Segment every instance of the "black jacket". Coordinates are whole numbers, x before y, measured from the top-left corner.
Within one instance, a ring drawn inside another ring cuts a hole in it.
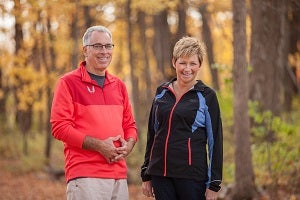
[[[153,102],[149,118],[147,138],[147,143],[144,163],[141,168],[141,176],[143,181],[151,180],[151,175],[179,178],[188,178],[206,182],[208,188],[214,191],[219,191],[222,178],[223,156],[223,146],[222,125],[218,100],[215,92],[200,81],[193,88],[183,95],[177,103],[173,90],[169,86],[175,79],[170,82],[167,82],[157,88],[156,94]]]

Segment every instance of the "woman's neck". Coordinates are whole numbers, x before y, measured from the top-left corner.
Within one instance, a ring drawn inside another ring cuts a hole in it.
[[[195,81],[187,83],[183,83],[178,81],[174,81],[173,84],[173,89],[175,93],[176,98],[178,101],[181,97],[183,95],[193,87],[197,82],[196,79]]]
[[[183,90],[188,90],[192,88],[197,82],[196,80],[186,83],[176,80],[175,82],[174,80],[174,84],[180,89]]]

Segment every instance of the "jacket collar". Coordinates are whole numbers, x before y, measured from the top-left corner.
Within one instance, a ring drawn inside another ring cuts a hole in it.
[[[83,61],[79,64],[79,68],[81,76],[82,81],[92,83],[93,81],[87,71],[85,65],[86,67],[86,63],[87,62]],[[113,82],[115,80],[114,76],[112,76],[106,69],[105,74],[105,82],[104,84]]]
[[[206,89],[204,88],[208,88],[207,87],[201,80],[197,80],[197,82],[194,86],[194,90],[203,91]],[[171,85],[169,84],[173,84],[171,83],[177,80],[177,78],[175,77],[173,78],[169,81],[162,84],[162,87],[167,87]]]

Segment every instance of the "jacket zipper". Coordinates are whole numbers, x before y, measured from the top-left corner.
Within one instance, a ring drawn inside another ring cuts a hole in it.
[[[174,110],[176,106],[180,100],[181,98],[181,96],[179,100],[178,98],[178,101],[176,101],[170,113],[168,125],[168,131],[165,144],[164,157],[164,176],[168,175],[167,174],[167,156],[168,142],[171,130],[172,118]],[[174,95],[174,96],[176,100],[176,96],[174,90],[171,88],[169,88],[170,90]]]
[[[168,125],[168,131],[165,144],[164,157],[164,176],[166,176],[167,172],[167,156],[168,142],[170,134],[171,128],[171,127],[172,122],[171,121],[174,110],[178,102],[176,102],[173,107],[170,114]]]

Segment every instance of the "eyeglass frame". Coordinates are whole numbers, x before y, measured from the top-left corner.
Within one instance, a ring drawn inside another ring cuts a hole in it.
[[[103,47],[107,50],[112,50],[114,48],[114,44],[110,44],[109,42],[109,44],[105,44],[95,43],[96,44],[84,45],[87,46],[91,46],[96,50],[102,50],[103,48]]]

